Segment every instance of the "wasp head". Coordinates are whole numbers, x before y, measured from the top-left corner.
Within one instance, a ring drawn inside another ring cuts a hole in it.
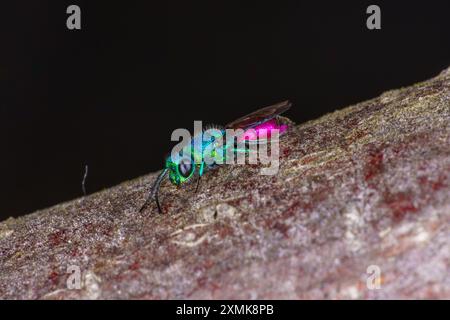
[[[192,157],[185,156],[181,156],[173,158],[170,156],[166,159],[166,163],[165,165],[169,172],[169,178],[172,183],[178,186],[190,179],[194,172],[195,164]]]

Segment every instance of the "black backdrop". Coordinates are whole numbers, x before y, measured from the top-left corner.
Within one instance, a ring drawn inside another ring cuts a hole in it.
[[[194,119],[223,124],[261,107],[289,98],[295,104],[287,115],[299,123],[323,114],[376,96],[385,90],[405,86],[432,77],[450,64],[450,1],[313,1],[309,3],[272,1],[271,5],[258,1],[159,1],[64,1],[18,0],[1,6],[0,98],[1,184],[0,219],[23,214],[83,195],[80,186],[85,164],[90,165],[86,188],[90,193],[161,168],[164,155],[171,149],[170,135],[174,128],[192,128]],[[80,5],[82,12],[82,30],[72,32],[66,28],[66,7],[71,4]],[[382,30],[369,31],[366,27],[366,7],[374,3],[381,7]]]

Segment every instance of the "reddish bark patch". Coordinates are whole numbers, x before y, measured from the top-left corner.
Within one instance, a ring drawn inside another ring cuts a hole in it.
[[[399,193],[395,194],[389,194],[385,195],[385,203],[392,212],[393,220],[396,222],[403,220],[408,213],[413,213],[418,211],[418,208],[414,204],[412,200],[412,196],[404,193]]]
[[[66,241],[66,230],[62,229],[64,230],[60,230],[49,235],[49,241],[52,246],[57,246]]]
[[[376,176],[381,173],[383,166],[383,162],[384,156],[382,150],[378,149],[374,150],[370,150],[368,155],[366,163],[364,170],[365,174],[364,177],[366,182],[370,181],[372,179]]]
[[[140,264],[139,260],[135,260],[128,268],[133,271],[138,270],[140,268]]]
[[[447,185],[445,182],[445,177],[442,175],[440,175],[437,179],[433,180],[425,176],[422,176],[418,178],[419,182],[422,186],[426,186],[430,188],[434,191],[438,191],[448,186]]]
[[[288,226],[284,223],[276,222],[274,223],[273,224],[273,228],[281,233],[284,237],[284,238],[288,238],[289,236],[288,232],[289,230],[289,226]]]
[[[51,285],[56,285],[58,281],[59,275],[59,273],[55,271],[52,271],[49,275],[48,277],[49,281],[53,284]]]
[[[284,158],[289,156],[291,153],[291,149],[289,148],[284,148],[282,152],[282,155]]]

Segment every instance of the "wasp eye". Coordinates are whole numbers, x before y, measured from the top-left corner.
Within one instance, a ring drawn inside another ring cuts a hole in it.
[[[191,159],[185,158],[183,159],[182,159],[178,165],[178,170],[181,175],[185,178],[186,178],[191,174],[193,166],[192,165]]]

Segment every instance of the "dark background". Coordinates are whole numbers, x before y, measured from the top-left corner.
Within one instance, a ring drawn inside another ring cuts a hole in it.
[[[286,115],[297,122],[303,122],[342,107],[375,97],[386,90],[409,85],[436,75],[450,64],[450,1],[315,1],[310,3],[273,1],[270,5],[257,1],[178,1],[61,1],[18,0],[1,6],[0,31],[0,151],[1,186],[0,219],[23,214],[80,196],[85,163],[90,166],[86,189],[90,193],[162,168],[164,155],[171,149],[170,135],[174,129],[182,127],[192,130],[194,120],[224,124],[258,108],[289,98],[295,105]],[[71,31],[66,28],[66,7],[71,4],[80,5],[82,12],[82,31]],[[371,31],[366,28],[366,7],[375,3],[381,7],[382,29]]]

